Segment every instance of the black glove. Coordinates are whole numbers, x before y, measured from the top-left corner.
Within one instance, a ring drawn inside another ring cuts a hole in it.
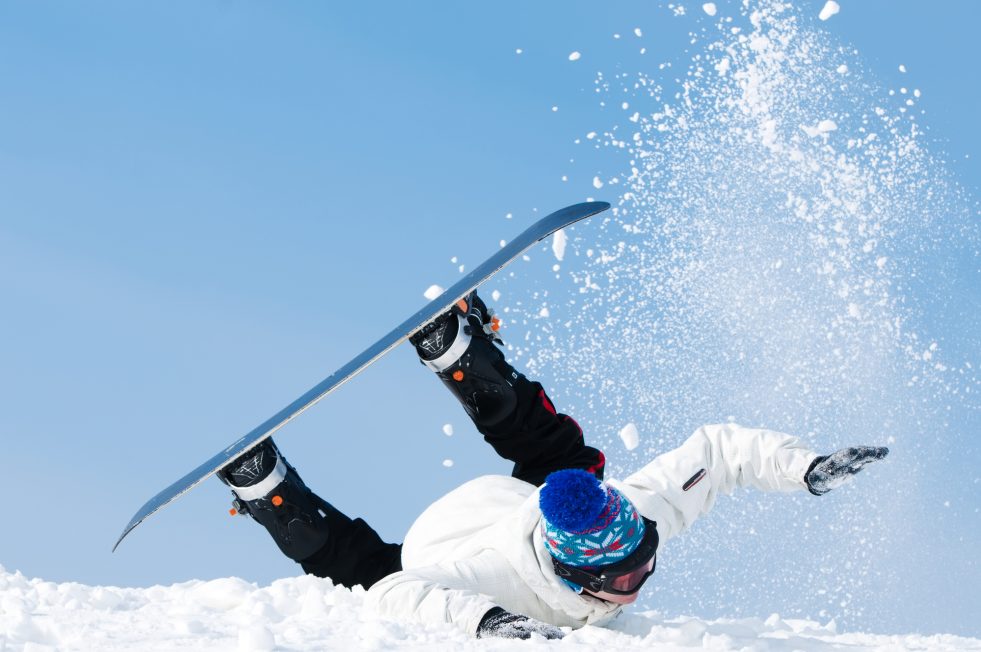
[[[532,634],[538,634],[547,639],[560,639],[564,637],[564,633],[558,628],[549,624],[521,615],[508,612],[500,607],[495,607],[486,613],[480,622],[477,629],[477,638],[494,637],[512,639],[529,639]]]
[[[884,458],[890,450],[885,447],[856,446],[842,449],[829,456],[820,456],[814,460],[805,475],[805,482],[812,495],[822,495],[846,483],[867,464]]]

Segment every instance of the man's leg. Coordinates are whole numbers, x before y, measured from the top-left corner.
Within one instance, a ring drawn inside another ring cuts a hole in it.
[[[247,514],[266,528],[282,552],[301,565],[305,572],[321,577],[329,577],[336,583],[349,587],[359,584],[367,589],[380,579],[401,569],[401,545],[385,543],[369,525],[361,519],[352,520],[308,489],[293,467],[286,461],[270,438],[265,440],[245,456],[219,472],[219,478],[230,486],[236,498],[233,504],[239,513]]]
[[[529,380],[510,366],[495,343],[500,341],[496,334],[497,323],[476,293],[472,293],[457,308],[420,330],[411,340],[424,364],[432,369],[460,402],[488,443],[503,457],[514,462],[513,476],[539,486],[551,471],[569,468],[586,469],[602,479],[605,460],[601,451],[585,445],[582,430],[571,417],[557,413],[540,384]]]

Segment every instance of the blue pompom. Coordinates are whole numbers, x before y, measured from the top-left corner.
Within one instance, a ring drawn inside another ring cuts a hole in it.
[[[588,472],[580,469],[567,469],[554,472],[548,476],[539,496],[539,506],[545,518],[551,525],[567,532],[582,532],[592,527],[606,506],[608,499],[607,494],[597,478]]]

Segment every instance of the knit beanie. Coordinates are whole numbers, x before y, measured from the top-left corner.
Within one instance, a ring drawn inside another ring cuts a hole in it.
[[[542,531],[545,544],[552,556],[562,563],[578,567],[596,567],[616,563],[631,554],[641,543],[645,530],[644,522],[632,503],[617,490],[604,484],[589,472],[577,469],[555,471],[548,476],[539,496],[539,505],[543,515]]]

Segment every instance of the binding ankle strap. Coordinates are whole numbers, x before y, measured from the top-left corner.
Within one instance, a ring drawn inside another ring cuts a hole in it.
[[[243,487],[230,486],[239,499],[247,502],[263,498],[285,479],[287,471],[287,467],[281,457],[277,459],[276,465],[270,474],[265,478],[254,485]]]
[[[443,354],[432,360],[423,360],[424,364],[437,373],[442,371],[449,367],[461,358],[466,351],[472,338],[468,332],[466,319],[457,315],[457,318],[460,322],[456,337],[451,345]]]

